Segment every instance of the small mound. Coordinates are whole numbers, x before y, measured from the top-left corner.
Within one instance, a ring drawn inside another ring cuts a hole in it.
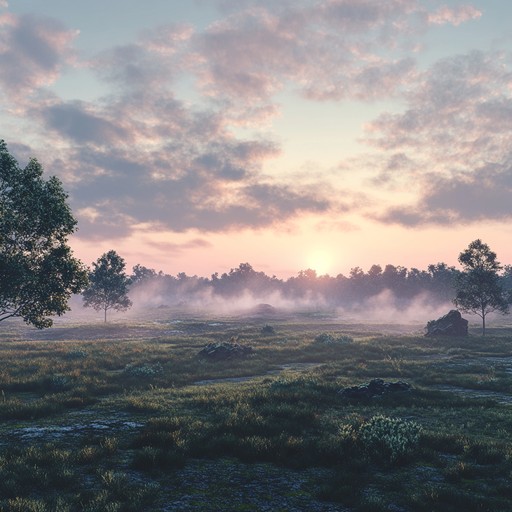
[[[257,305],[251,310],[251,314],[261,316],[272,316],[276,314],[277,313],[277,309],[273,306],[269,304],[262,303]]]

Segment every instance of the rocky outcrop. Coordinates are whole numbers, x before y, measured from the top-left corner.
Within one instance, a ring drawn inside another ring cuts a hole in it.
[[[210,343],[203,348],[198,354],[199,357],[203,357],[212,360],[226,360],[236,358],[245,357],[253,352],[253,348],[249,346],[244,346],[234,342],[219,342],[217,343]]]
[[[436,320],[432,320],[427,323],[425,336],[429,337],[444,336],[468,336],[468,321],[462,317],[460,312],[456,310],[451,310],[449,313]]]
[[[409,383],[401,381],[391,382],[386,382],[381,379],[373,379],[367,384],[358,386],[354,386],[342,389],[339,393],[343,398],[359,400],[371,399],[371,398],[384,395],[389,393],[409,391],[412,387]]]

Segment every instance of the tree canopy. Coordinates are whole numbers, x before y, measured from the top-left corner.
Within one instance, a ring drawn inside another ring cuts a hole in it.
[[[115,250],[110,250],[93,263],[93,269],[89,275],[90,286],[83,293],[84,306],[93,308],[97,311],[104,310],[104,321],[107,322],[107,311],[111,309],[119,311],[124,311],[128,309],[132,306],[132,302],[127,295],[130,279],[125,273],[125,262],[123,258],[117,254]]]
[[[461,252],[458,259],[464,270],[458,277],[456,281],[456,296],[453,303],[464,312],[476,314],[482,318],[482,332],[485,336],[486,322],[486,316],[492,312],[508,313],[508,298],[500,279],[499,272],[502,268],[497,260],[497,256],[488,245],[477,239],[469,244],[468,248]]]
[[[31,159],[25,168],[21,168],[16,160],[8,151],[4,141],[0,139],[0,321],[13,317],[19,317],[38,328],[48,327],[52,325],[50,316],[62,314],[69,309],[68,302],[71,294],[80,292],[87,283],[87,271],[79,260],[73,257],[71,250],[67,244],[67,237],[76,230],[76,222],[67,203],[67,196],[60,181],[54,176],[44,181],[42,165],[35,159]]]

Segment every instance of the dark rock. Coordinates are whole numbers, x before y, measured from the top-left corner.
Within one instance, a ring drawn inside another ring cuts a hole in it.
[[[409,383],[401,381],[391,382],[386,382],[381,379],[373,379],[367,384],[359,386],[354,386],[343,389],[339,392],[343,398],[354,399],[369,399],[377,396],[381,396],[390,393],[407,391],[411,389],[411,385]]]
[[[427,323],[425,336],[429,337],[444,336],[468,336],[468,321],[462,317],[460,312],[456,310],[451,310],[448,314],[436,320],[432,320]]]
[[[253,352],[253,348],[249,346],[245,346],[232,342],[221,342],[219,343],[210,343],[203,348],[198,354],[199,357],[205,357],[211,360],[226,360],[236,358],[245,357]]]

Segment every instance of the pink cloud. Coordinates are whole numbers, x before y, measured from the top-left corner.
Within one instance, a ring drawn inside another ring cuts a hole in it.
[[[472,6],[467,5],[464,5],[453,8],[446,6],[440,7],[437,11],[428,15],[428,21],[430,24],[437,25],[449,24],[457,26],[465,22],[477,19],[482,16],[482,12]]]
[[[223,7],[233,14],[190,39],[195,48],[196,72],[201,90],[215,98],[236,103],[242,100],[248,106],[268,102],[273,95],[286,87],[291,86],[310,99],[321,100],[357,99],[364,101],[390,97],[403,89],[404,85],[415,79],[415,62],[410,56],[410,38],[425,32],[434,19],[444,19],[456,24],[477,17],[477,10],[468,6],[455,9],[444,9],[435,14],[429,13],[422,3],[414,0],[390,0],[384,3],[367,0],[330,0],[323,2],[271,2],[261,0],[254,2],[222,2]]]
[[[0,17],[0,25],[4,25],[0,35],[0,84],[9,98],[19,99],[23,98],[40,88],[55,82],[64,65],[73,61],[74,56],[71,44],[78,32],[74,30],[70,30],[56,20],[36,17],[28,15],[16,16],[12,14],[7,14]]]
[[[509,85],[512,77],[512,70],[507,64],[506,55],[474,52],[440,61],[420,77],[418,83],[408,96],[408,108],[401,114],[383,114],[367,127],[370,140],[382,149],[397,151],[412,151],[417,155],[423,155],[443,168],[474,166],[482,166],[489,162],[501,162],[508,153],[512,138],[506,114],[512,107],[512,97]]]
[[[418,191],[418,202],[407,207],[392,208],[381,218],[386,222],[391,221],[409,225],[427,223],[444,224],[452,222],[471,222],[486,219],[503,219],[512,217],[510,197],[512,186],[510,163],[512,159],[512,132],[510,121],[512,114],[512,95],[510,87],[512,72],[507,54],[473,52],[439,61],[423,74],[408,96],[408,107],[401,113],[380,115],[367,129],[368,140],[382,150],[381,160],[388,165],[382,166],[377,181]]]

